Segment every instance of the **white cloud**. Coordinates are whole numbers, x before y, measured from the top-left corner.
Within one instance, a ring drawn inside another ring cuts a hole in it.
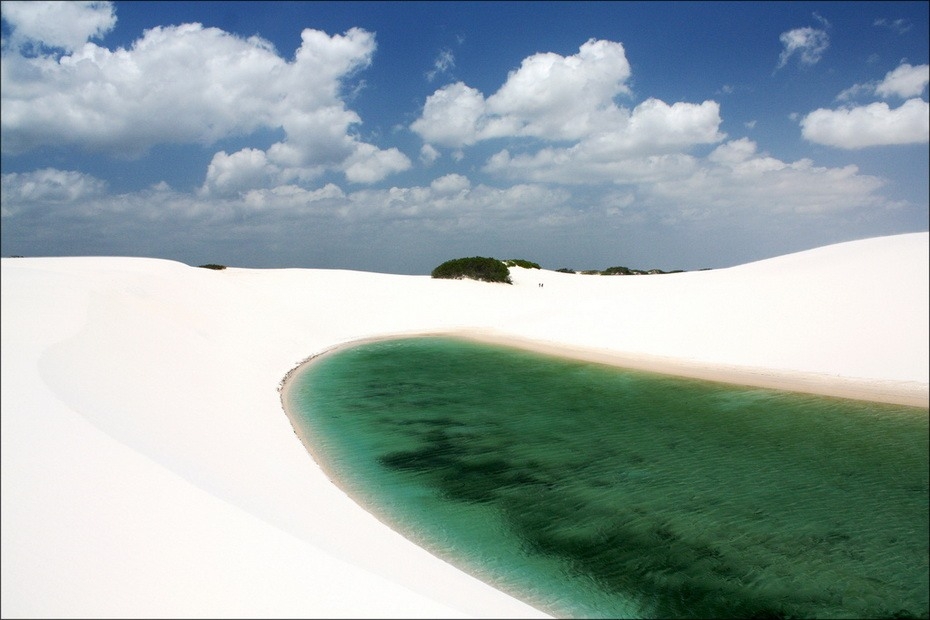
[[[396,148],[381,150],[369,144],[359,144],[353,154],[346,161],[345,175],[348,181],[355,183],[373,183],[381,180],[391,174],[408,169],[411,165],[411,161]]]
[[[72,1],[4,0],[0,5],[0,12],[4,21],[9,24],[12,32],[10,44],[13,48],[41,44],[47,47],[63,49],[70,52],[80,48],[90,39],[102,37],[115,26],[116,18],[112,3],[100,1]]]
[[[801,120],[802,134],[808,141],[846,149],[855,149],[873,146],[927,143],[930,135],[930,107],[926,101],[915,98],[907,101],[898,108],[892,109],[885,102],[877,102],[864,106],[834,110],[820,109],[813,111]]]
[[[565,57],[552,53],[536,54],[524,59],[519,69],[510,73],[504,85],[487,100],[487,111],[492,120],[485,132],[490,138],[496,134],[530,136],[559,140],[572,140],[581,138],[600,128],[605,116],[610,117],[616,109],[613,100],[616,96],[630,93],[626,83],[631,73],[622,44],[608,41],[592,39],[583,44],[576,55]]]
[[[606,136],[609,141],[617,141],[611,146],[616,151],[620,144],[623,151],[656,151],[684,149],[692,145],[713,143],[723,139],[724,135],[717,131],[721,122],[719,104],[713,101],[706,101],[700,104],[679,102],[669,105],[657,99],[651,98],[636,106],[630,115],[627,130],[619,132],[606,132],[601,136]]]
[[[908,63],[903,63],[896,68],[888,72],[880,82],[873,81],[861,84],[856,84],[840,93],[836,99],[840,101],[849,101],[865,95],[876,95],[883,98],[889,98],[893,96],[902,98],[919,97],[927,86],[930,75],[930,65],[913,66]]]
[[[457,147],[474,144],[478,139],[478,123],[485,111],[485,103],[483,95],[476,89],[469,87],[460,81],[439,89],[427,98],[422,115],[411,124],[411,129],[418,134],[428,143]]]
[[[422,115],[410,127],[427,142],[458,148],[491,138],[524,136],[556,140],[576,140],[599,130],[613,122],[619,111],[613,100],[616,96],[630,93],[625,81],[630,77],[630,67],[621,43],[592,39],[583,44],[576,55],[565,57],[552,53],[539,53],[524,59],[519,69],[512,71],[499,90],[486,99],[481,92],[460,82],[443,87],[427,98]]]
[[[2,174],[0,205],[2,203],[2,215],[6,218],[34,205],[62,205],[82,201],[88,198],[104,195],[107,183],[90,175],[74,171],[65,171],[52,168],[46,168],[30,172]]]
[[[741,164],[747,161],[756,153],[757,147],[756,143],[746,138],[733,140],[719,146],[707,156],[707,160],[712,163],[733,166]]]
[[[244,193],[241,197],[242,203],[247,211],[285,211],[298,214],[315,213],[338,213],[340,208],[346,197],[342,189],[330,183],[311,191],[295,185],[281,185],[270,189],[266,188],[254,189]]]
[[[490,158],[483,169],[487,172],[509,178],[571,184],[636,182],[665,174],[680,174],[681,168],[690,169],[692,158],[680,152],[693,145],[715,143],[725,137],[718,130],[720,124],[719,105],[709,100],[701,104],[676,103],[671,106],[656,99],[647,99],[632,111],[618,110],[613,128],[593,135],[569,147],[551,147],[542,149],[533,154],[519,154],[513,157],[508,150],[503,150]]]
[[[837,95],[836,100],[839,101],[849,101],[857,99],[863,96],[873,95],[877,84],[874,82],[861,84],[856,84],[844,90]]]
[[[425,144],[421,147],[420,156],[420,160],[424,165],[429,166],[433,164],[441,155],[439,151],[436,148],[429,144]]]
[[[930,65],[925,64],[917,66],[913,66],[907,63],[903,63],[893,70],[886,74],[882,82],[877,85],[875,89],[876,94],[885,98],[892,96],[904,98],[919,97],[930,81]]]
[[[641,184],[653,182],[659,179],[679,177],[688,174],[694,170],[697,161],[691,156],[679,153],[656,155],[634,156],[622,158],[600,158],[582,148],[563,149],[545,148],[531,155],[519,154],[513,157],[507,149],[490,157],[483,171],[510,179],[544,183],[556,183],[570,185],[583,185],[601,183],[624,184]]]
[[[341,214],[349,220],[382,221],[416,218],[424,229],[498,230],[505,221],[530,223],[549,222],[556,213],[568,218],[572,211],[569,192],[563,189],[555,189],[535,184],[519,184],[506,188],[494,188],[481,184],[473,187],[466,177],[454,173],[434,180],[429,187],[395,187],[385,190],[361,190],[348,195],[348,206]]]
[[[285,140],[269,148],[265,157],[281,177],[299,181],[315,178],[326,169],[342,171],[354,181],[369,182],[410,166],[409,160],[393,148],[383,152],[357,138],[352,129],[362,121],[340,97],[346,79],[370,64],[375,48],[374,35],[356,27],[339,36],[305,28],[293,62],[280,57],[269,42],[254,36],[246,40],[199,23],[149,29],[128,49],[111,50],[89,43],[68,56],[3,54],[2,62],[2,124],[4,152],[16,154],[47,145],[73,144],[121,155],[140,155],[156,143],[197,143],[208,145],[222,138],[247,135],[259,129],[284,129]],[[238,166],[256,154],[248,153],[235,160]]]
[[[426,75],[428,81],[432,82],[438,75],[447,73],[453,68],[455,63],[453,53],[450,49],[446,48],[441,50],[434,61],[433,69],[427,72]]]
[[[781,68],[785,66],[791,57],[797,55],[801,64],[806,65],[812,65],[818,63],[829,44],[829,38],[826,31],[807,27],[803,27],[784,32],[779,37],[784,49],[780,55],[778,64],[776,68]]]
[[[452,173],[436,179],[430,184],[430,188],[437,194],[450,194],[460,192],[469,189],[471,186],[469,179],[463,175]]]
[[[885,183],[878,178],[860,174],[855,166],[840,168],[817,167],[808,159],[786,162],[757,151],[756,142],[745,138],[725,142],[704,158],[677,153],[636,157],[619,160],[576,160],[580,155],[565,149],[545,149],[531,156],[523,155],[514,157],[502,150],[488,161],[487,170],[513,179],[542,183],[551,182],[567,184],[601,181],[624,189],[624,195],[636,195],[623,209],[627,217],[636,212],[649,213],[668,222],[684,219],[723,218],[736,213],[824,212],[874,206],[885,203],[873,193]]]
[[[899,34],[902,34],[908,31],[912,28],[912,24],[907,20],[899,18],[899,19],[892,20],[885,18],[875,19],[873,23],[874,26],[887,28]]]
[[[690,170],[694,160],[682,152],[696,145],[717,143],[726,137],[719,130],[721,122],[719,104],[710,100],[699,104],[680,102],[669,104],[651,97],[631,109],[616,105],[614,98],[628,93],[630,70],[622,44],[605,41],[588,40],[574,56],[564,57],[553,53],[536,54],[525,59],[495,94],[486,99],[479,91],[460,82],[440,88],[427,99],[422,115],[410,127],[428,142],[460,149],[491,138],[532,137],[552,142],[572,142],[567,146],[550,146],[533,153],[512,153],[509,149],[498,152],[487,161],[482,171],[502,177],[533,182],[569,184],[635,182]]]
[[[660,180],[640,189],[642,200],[648,205],[665,205],[673,218],[686,214],[690,217],[722,216],[727,213],[748,212],[768,212],[821,213],[880,206],[884,202],[873,193],[884,185],[884,181],[876,177],[860,174],[855,166],[836,168],[817,167],[808,159],[785,162],[764,154],[758,154],[756,142],[743,138],[720,145],[690,175]],[[670,205],[680,205],[682,210],[677,213]]]
[[[265,152],[258,149],[247,148],[231,155],[223,151],[216,153],[208,167],[205,182],[200,191],[205,194],[220,195],[234,195],[240,192],[264,185],[272,175],[276,173],[276,168],[268,163]]]
[[[838,94],[837,100],[845,101],[872,94],[884,98],[896,97],[909,99],[897,108],[891,108],[886,102],[875,102],[867,105],[849,106],[833,110],[821,108],[809,113],[800,120],[803,137],[812,142],[847,149],[857,149],[873,146],[927,143],[930,123],[928,116],[930,109],[927,102],[919,98],[930,81],[930,65],[913,66],[908,63],[903,63],[885,74],[883,80],[854,85]]]

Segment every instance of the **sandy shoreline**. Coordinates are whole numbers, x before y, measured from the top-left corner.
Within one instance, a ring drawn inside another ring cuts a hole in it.
[[[930,408],[930,396],[926,385],[917,382],[871,381],[808,373],[793,373],[762,368],[754,369],[744,367],[715,365],[679,359],[653,357],[593,349],[589,349],[531,340],[513,336],[474,331],[460,331],[444,334],[475,341],[533,351],[543,354],[603,364],[623,368],[729,384],[819,395],[924,408]]]
[[[281,381],[282,403],[286,411],[288,386],[292,377],[301,372],[303,368],[326,355],[367,343],[386,340],[434,336],[458,338],[475,342],[519,349],[557,357],[597,363],[620,368],[742,386],[763,388],[831,397],[930,409],[930,392],[927,385],[916,382],[890,381],[875,381],[809,373],[780,371],[770,369],[715,365],[679,359],[654,357],[616,352],[607,350],[570,346],[487,331],[461,329],[369,337],[337,345],[307,358],[289,372]]]

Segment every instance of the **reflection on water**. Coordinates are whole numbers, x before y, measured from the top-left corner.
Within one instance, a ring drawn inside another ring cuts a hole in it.
[[[367,343],[324,357],[294,379],[292,411],[312,439],[312,449],[357,500],[424,547],[551,614],[578,617],[875,617],[928,617],[928,528],[928,416],[925,410],[715,384],[630,371],[446,338],[418,338]]]

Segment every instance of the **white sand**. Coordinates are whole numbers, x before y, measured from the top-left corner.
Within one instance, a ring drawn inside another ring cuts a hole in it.
[[[917,233],[841,244],[729,269],[655,276],[607,277],[512,268],[514,286],[335,270],[205,270],[165,260],[121,258],[3,258],[2,267],[2,616],[187,617],[225,616],[376,617],[523,617],[543,615],[430,555],[377,521],[331,483],[301,445],[283,411],[278,389],[284,375],[307,357],[362,338],[429,332],[455,332],[668,371],[928,406],[928,233]]]

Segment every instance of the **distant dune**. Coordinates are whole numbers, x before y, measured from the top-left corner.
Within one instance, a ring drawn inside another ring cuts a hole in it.
[[[2,616],[107,617],[284,616],[307,617],[527,617],[544,615],[428,554],[369,515],[327,479],[300,444],[283,410],[279,389],[286,374],[310,356],[358,339],[443,332],[667,372],[927,407],[930,342],[928,233],[916,233],[844,243],[726,269],[644,276],[596,276],[511,267],[513,285],[337,270],[201,269],[166,260],[127,258],[2,258],[2,584]]]

